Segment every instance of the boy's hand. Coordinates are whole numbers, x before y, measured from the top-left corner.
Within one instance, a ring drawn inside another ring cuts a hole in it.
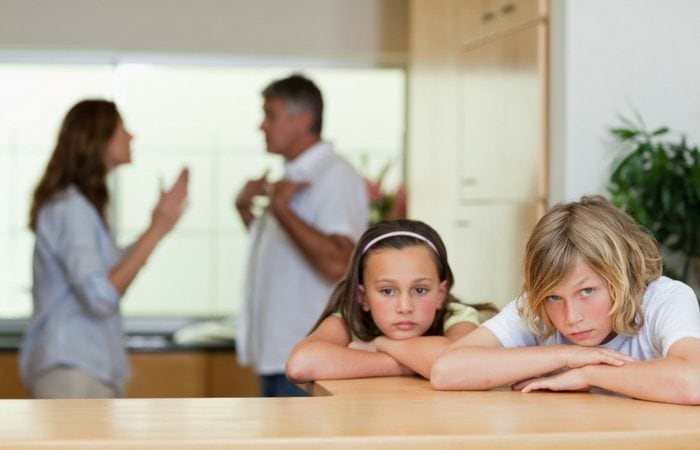
[[[530,392],[536,390],[567,391],[589,391],[592,387],[588,383],[582,369],[570,369],[551,376],[544,377],[526,380],[517,383],[512,386],[512,390],[519,390],[524,393]]]
[[[587,365],[600,364],[604,364],[614,366],[621,366],[629,362],[635,362],[634,358],[615,350],[597,347],[586,347],[575,345],[566,345],[564,349],[566,351],[564,367],[572,369],[579,368]]]

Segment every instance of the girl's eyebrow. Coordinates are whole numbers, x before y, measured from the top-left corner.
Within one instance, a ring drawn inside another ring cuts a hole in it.
[[[434,280],[430,277],[423,277],[421,278],[417,278],[412,281],[417,282],[423,282],[427,281],[431,282]]]
[[[397,280],[393,278],[385,277],[383,278],[379,278],[374,280],[374,283],[387,282],[397,282]],[[425,282],[427,281],[432,282],[434,278],[428,277],[420,277],[422,278],[417,278],[410,281],[413,282]]]

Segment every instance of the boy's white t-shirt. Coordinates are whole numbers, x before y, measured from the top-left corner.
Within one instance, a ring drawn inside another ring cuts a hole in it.
[[[648,360],[666,356],[673,343],[684,337],[694,337],[700,339],[700,309],[696,295],[690,287],[681,282],[663,276],[649,284],[644,294],[642,304],[645,323],[636,335],[618,335],[609,342],[599,347],[617,350],[638,360]],[[543,339],[530,329],[526,321],[518,313],[517,302],[522,301],[524,297],[519,297],[508,304],[499,314],[482,324],[496,335],[503,346],[510,348],[543,345],[571,344],[573,343],[557,331],[550,336]]]

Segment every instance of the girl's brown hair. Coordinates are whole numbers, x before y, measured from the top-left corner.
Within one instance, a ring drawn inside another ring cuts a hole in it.
[[[109,196],[106,184],[107,169],[105,163],[105,151],[108,143],[114,134],[121,119],[115,103],[104,100],[84,100],[74,105],[65,116],[60,129],[56,145],[42,177],[34,190],[29,220],[29,228],[36,232],[37,218],[40,208],[56,194],[73,183],[95,208],[106,223],[106,208],[109,201]]]
[[[443,335],[443,322],[451,313],[447,307],[450,302],[460,302],[450,292],[454,282],[453,274],[448,262],[446,248],[438,233],[430,226],[420,221],[404,219],[381,222],[368,228],[357,243],[344,277],[336,286],[324,311],[312,330],[316,329],[324,319],[335,313],[340,313],[352,335],[361,340],[368,341],[382,334],[372,319],[370,312],[363,310],[359,301],[359,287],[363,282],[363,275],[368,255],[381,248],[390,248],[401,249],[413,246],[424,246],[429,249],[437,269],[440,281],[446,281],[447,296],[441,307],[437,312],[433,322],[425,335]],[[424,240],[413,236],[397,235],[378,240],[365,250],[368,244],[379,237],[394,232],[408,232],[418,234],[434,245],[434,249]],[[490,303],[481,305],[471,305],[480,310],[496,310]]]
[[[649,283],[661,276],[662,265],[658,247],[653,237],[643,229],[628,215],[615,207],[601,196],[589,196],[575,202],[555,205],[537,223],[527,243],[524,261],[524,282],[523,291],[528,300],[520,305],[521,313],[527,320],[532,329],[545,337],[551,335],[555,330],[544,309],[547,296],[561,283],[577,261],[581,260],[587,263],[606,281],[612,302],[610,313],[613,323],[613,330],[620,334],[636,334],[643,324],[643,317],[641,305],[643,295]]]

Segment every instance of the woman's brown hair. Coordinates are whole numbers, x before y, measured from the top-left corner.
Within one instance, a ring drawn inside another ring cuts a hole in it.
[[[83,100],[73,106],[68,112],[63,120],[55,147],[42,177],[34,190],[29,220],[29,228],[36,232],[37,218],[40,208],[56,194],[70,185],[75,185],[95,208],[106,223],[106,208],[109,201],[109,196],[106,184],[107,169],[105,163],[105,153],[107,145],[114,134],[121,119],[115,103],[104,100]]]

